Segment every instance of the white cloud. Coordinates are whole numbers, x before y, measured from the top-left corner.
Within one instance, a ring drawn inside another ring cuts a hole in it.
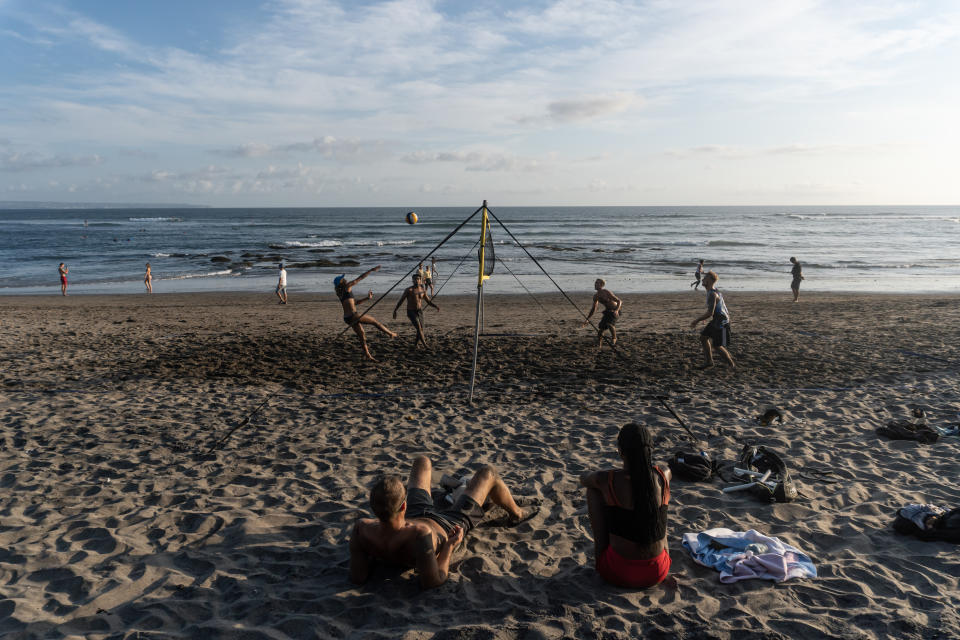
[[[98,155],[79,156],[75,155],[66,156],[62,155],[42,156],[33,152],[7,152],[0,154],[0,171],[9,172],[15,172],[72,167],[94,166],[103,163],[103,158]]]
[[[488,4],[466,6],[427,0],[396,0],[354,4],[339,0],[278,0],[262,6],[259,21],[233,22],[220,50],[140,43],[107,15],[99,22],[78,2],[75,10],[24,11],[32,18],[6,35],[17,44],[57,51],[58,45],[87,46],[101,65],[0,86],[0,97],[8,106],[0,126],[0,137],[30,141],[32,151],[0,156],[0,170],[39,172],[96,165],[105,155],[129,157],[136,180],[118,179],[117,188],[163,184],[213,194],[289,192],[290,200],[317,189],[355,190],[360,205],[368,193],[397,194],[431,183],[431,193],[469,193],[498,186],[518,194],[524,189],[508,182],[514,173],[526,173],[527,193],[571,194],[574,174],[582,185],[631,184],[630,179],[610,177],[649,155],[692,163],[764,156],[828,164],[855,154],[895,155],[898,145],[910,145],[934,159],[946,156],[958,136],[941,132],[920,105],[937,102],[947,114],[960,105],[951,64],[958,54],[958,10],[948,3],[921,4],[884,0],[862,5],[806,0],[784,2],[728,1],[547,0],[503,10]],[[183,167],[200,166],[211,152],[223,166],[216,172],[185,171]],[[674,193],[680,200],[700,186],[678,185]],[[289,158],[302,158],[305,165],[285,166]],[[259,159],[270,160],[267,168],[249,166]],[[151,174],[148,163],[169,168]]]

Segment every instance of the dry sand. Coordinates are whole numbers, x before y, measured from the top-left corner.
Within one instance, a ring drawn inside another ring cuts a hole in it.
[[[0,634],[5,638],[627,638],[960,638],[960,557],[957,546],[902,537],[889,527],[897,508],[912,501],[960,506],[960,438],[944,437],[932,445],[881,439],[873,429],[923,406],[936,426],[956,425],[960,408],[960,297],[805,294],[797,305],[784,294],[728,294],[738,369],[698,370],[700,348],[688,322],[702,311],[703,294],[627,296],[620,331],[620,356],[599,352],[575,310],[559,296],[486,296],[485,332],[481,342],[475,403],[465,403],[472,353],[473,298],[437,298],[443,312],[426,312],[430,351],[411,352],[412,332],[401,311],[396,341],[370,331],[376,365],[363,363],[354,336],[342,335],[339,304],[330,296],[291,293],[287,307],[268,294],[0,297],[2,370],[0,377]],[[580,472],[615,465],[615,433],[630,419],[652,426],[662,460],[678,448],[703,448],[722,461],[733,461],[744,443],[766,444],[785,456],[794,471],[830,468],[835,482],[797,476],[802,498],[791,504],[762,505],[746,494],[721,494],[722,483],[673,482],[668,534],[673,567],[667,582],[642,592],[607,586],[596,576]],[[422,593],[413,573],[383,568],[361,589],[347,582],[349,528],[357,515],[367,515],[367,486],[381,470],[407,471],[416,453],[429,454],[439,472],[462,473],[482,463],[494,463],[517,495],[541,499],[540,515],[517,529],[483,527],[470,534],[465,553],[445,586]],[[681,534],[719,526],[774,534],[810,554],[819,570],[818,579],[722,585],[715,571],[696,564],[680,546]],[[664,393],[700,441],[695,445],[653,395]],[[784,424],[761,427],[752,418],[770,405],[784,410]],[[373,316],[388,320],[395,297],[374,308]],[[575,301],[586,309],[590,294],[578,294]]]

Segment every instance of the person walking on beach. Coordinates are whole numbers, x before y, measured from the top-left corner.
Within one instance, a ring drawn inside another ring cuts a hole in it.
[[[433,307],[439,312],[439,307],[436,306],[427,295],[426,291],[421,285],[419,275],[415,274],[412,277],[413,285],[405,289],[403,294],[397,303],[393,312],[393,318],[396,319],[398,310],[403,302],[407,300],[407,316],[416,331],[414,343],[414,349],[419,343],[427,347],[424,336],[423,325],[423,303]]]
[[[434,282],[439,276],[437,269],[437,261],[434,256],[431,260],[431,272],[425,284],[426,287],[429,287],[431,299],[434,295]]]
[[[287,303],[287,295],[286,291],[287,285],[287,273],[282,263],[278,264],[279,270],[279,277],[276,289],[276,294],[280,301],[279,304],[286,305]]]
[[[690,286],[696,290],[700,287],[703,271],[704,265],[704,261],[701,259],[696,269],[695,274],[695,280]]]
[[[364,299],[357,301],[352,292],[352,287],[372,273],[381,269],[379,265],[367,271],[357,278],[351,281],[346,281],[344,273],[338,276],[333,281],[336,293],[342,305],[344,322],[354,330],[360,340],[363,352],[367,359],[375,361],[371,354],[367,345],[363,324],[369,324],[375,327],[392,338],[397,338],[397,334],[372,317],[357,312],[356,305],[367,301],[373,298],[373,292],[369,291]]]
[[[585,327],[601,302],[605,307],[598,328],[598,350],[602,348],[603,332],[609,329],[611,336],[611,344],[615,346],[617,339],[615,325],[620,315],[623,303],[621,299],[605,288],[605,281],[599,278],[595,282],[596,293],[593,299],[592,307],[585,320],[581,323],[581,327]]]
[[[794,298],[793,302],[798,303],[800,283],[804,278],[802,274],[802,267],[795,257],[790,257],[790,261],[793,265],[791,270],[792,278],[791,287]]]
[[[709,321],[701,333],[700,340],[703,347],[705,361],[703,368],[713,367],[714,363],[713,351],[717,350],[725,359],[731,368],[735,368],[735,363],[727,348],[730,336],[729,331],[730,316],[721,293],[714,288],[720,276],[714,271],[709,271],[704,276],[703,283],[707,291],[707,311],[701,316],[692,321],[691,327],[695,328],[701,321]]]
[[[67,296],[66,290],[67,291],[68,284],[67,275],[69,271],[65,264],[66,263],[61,262],[58,267],[60,279],[62,296]]]
[[[588,513],[594,540],[596,570],[606,582],[626,588],[645,588],[657,584],[665,579],[671,565],[666,536],[667,510],[670,494],[669,486],[671,471],[653,465],[652,437],[647,427],[631,423],[623,426],[618,434],[617,451],[623,462],[622,469],[611,469],[585,473],[580,477],[580,484],[587,489]]]
[[[350,537],[350,580],[355,584],[364,584],[372,575],[374,562],[378,560],[415,569],[422,588],[432,588],[443,584],[448,578],[451,557],[463,539],[485,516],[484,504],[489,502],[507,511],[506,526],[513,526],[530,519],[537,511],[521,509],[494,467],[487,465],[482,466],[469,481],[464,492],[449,509],[435,508],[430,491],[432,466],[428,457],[420,455],[415,458],[406,489],[398,475],[382,475],[371,488],[369,500],[376,519],[357,519]]]
[[[144,282],[146,287],[146,291],[148,294],[152,294],[152,274],[151,267],[150,263],[146,263],[146,268]]]

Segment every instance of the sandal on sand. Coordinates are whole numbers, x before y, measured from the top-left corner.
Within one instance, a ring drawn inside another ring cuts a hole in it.
[[[540,510],[539,504],[531,504],[533,505],[523,506],[524,514],[521,518],[515,518],[509,515],[504,516],[490,521],[486,523],[487,526],[496,527],[514,528],[532,519],[539,514]]]

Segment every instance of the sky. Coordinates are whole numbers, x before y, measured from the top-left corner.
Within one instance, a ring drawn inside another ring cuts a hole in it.
[[[405,0],[140,0],[0,0],[0,201],[187,203],[217,206],[477,206],[485,198],[493,205],[960,205],[957,158],[960,141],[960,4],[952,0],[847,2],[804,0],[561,0],[525,1]]]

